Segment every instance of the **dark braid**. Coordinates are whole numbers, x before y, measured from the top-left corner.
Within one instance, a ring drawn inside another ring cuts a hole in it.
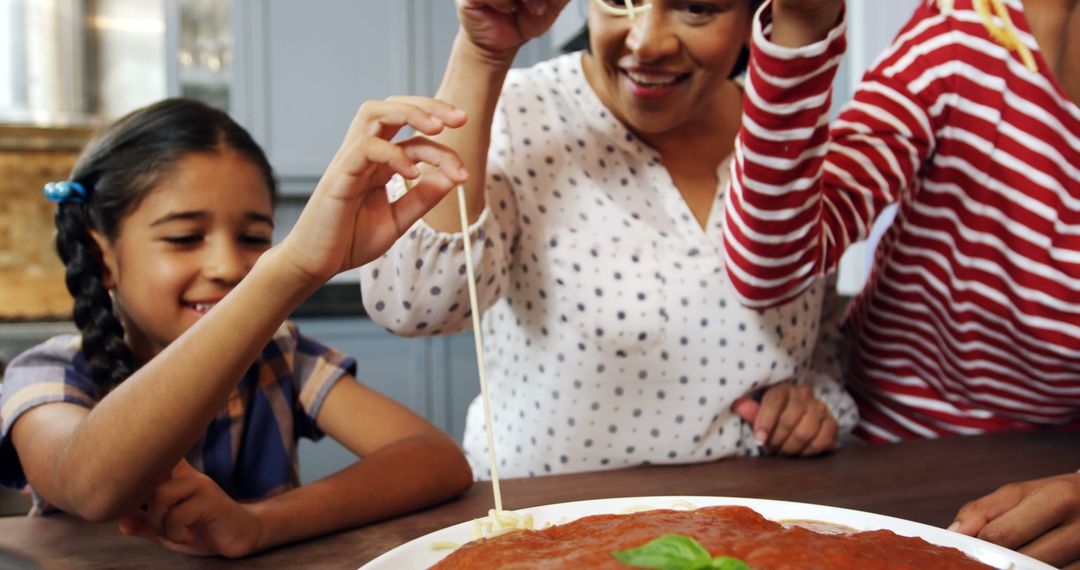
[[[66,267],[66,285],[74,300],[73,320],[82,334],[82,352],[89,363],[92,378],[101,398],[131,375],[137,367],[132,351],[126,343],[122,321],[115,315],[112,299],[105,285],[101,252],[90,234],[93,230],[111,242],[117,238],[123,220],[183,157],[194,152],[218,152],[228,149],[239,153],[259,167],[271,192],[271,199],[276,198],[276,185],[271,168],[263,152],[246,131],[223,112],[193,100],[169,99],[138,110],[118,120],[87,145],[69,177],[83,185],[89,195],[85,204],[63,203],[54,215],[57,228],[56,248]]]
[[[88,222],[84,206],[79,204],[61,204],[58,209],[55,218],[57,229],[56,245],[59,254],[66,267],[66,285],[74,300],[73,320],[82,333],[82,350],[89,363],[91,376],[101,396],[109,392],[132,373],[135,368],[133,353],[124,341],[124,328],[113,312],[112,300],[103,282],[100,254],[90,235]]]

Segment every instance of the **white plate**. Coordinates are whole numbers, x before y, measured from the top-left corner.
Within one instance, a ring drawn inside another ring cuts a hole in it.
[[[521,509],[514,512],[533,515],[535,527],[539,529],[548,523],[557,524],[596,514],[617,514],[641,507],[686,509],[686,501],[696,507],[722,505],[733,505],[750,507],[765,517],[774,520],[811,520],[843,525],[859,531],[885,529],[907,536],[918,537],[937,545],[957,548],[978,560],[995,568],[1017,570],[1055,570],[1051,566],[997,545],[943,529],[902,519],[853,510],[795,502],[744,498],[693,496],[652,496],[593,500],[572,502]],[[364,566],[365,570],[399,570],[428,568],[449,554],[449,550],[435,551],[431,545],[442,540],[462,544],[471,540],[473,525],[471,520],[420,537],[385,553]]]

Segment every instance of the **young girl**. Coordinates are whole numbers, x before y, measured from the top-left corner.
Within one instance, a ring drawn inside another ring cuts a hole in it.
[[[7,369],[0,406],[0,481],[32,487],[38,513],[49,506],[94,521],[120,519],[121,531],[158,540],[173,550],[198,555],[241,556],[276,545],[406,512],[454,496],[470,486],[471,472],[453,441],[410,411],[356,382],[354,360],[299,334],[285,316],[330,276],[381,255],[397,237],[466,175],[455,154],[422,139],[392,145],[388,140],[406,124],[426,134],[463,124],[464,114],[434,100],[415,98],[364,104],[292,232],[277,247],[270,248],[275,185],[268,160],[246,132],[224,113],[187,100],[168,100],[124,116],[87,147],[68,181],[47,186],[45,195],[57,202],[57,248],[67,267],[67,286],[75,298],[74,319],[82,334],[56,337],[19,356]],[[364,459],[328,478],[299,487],[296,438],[317,438],[326,432]],[[389,204],[382,186],[393,173],[417,179],[419,161],[439,165],[400,201]]]

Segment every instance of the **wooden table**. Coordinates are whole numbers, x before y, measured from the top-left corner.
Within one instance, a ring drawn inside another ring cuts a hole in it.
[[[922,441],[876,447],[848,447],[828,456],[812,459],[764,458],[727,460],[690,466],[654,466],[602,472],[508,480],[503,483],[504,507],[512,509],[581,499],[657,495],[710,495],[783,499],[863,510],[940,526],[948,525],[961,504],[1011,482],[1073,471],[1080,466],[1080,433],[1054,433],[1040,432]],[[65,516],[35,518],[17,517],[0,519],[0,567],[51,568],[190,568],[201,567],[283,568],[304,567],[355,568],[395,546],[432,531],[485,514],[492,504],[490,484],[480,483],[458,500],[412,515],[284,547],[238,561],[190,558],[170,552],[152,543],[120,535],[113,524],[87,524]]]

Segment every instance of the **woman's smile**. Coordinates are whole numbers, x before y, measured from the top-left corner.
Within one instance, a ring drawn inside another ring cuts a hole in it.
[[[645,100],[657,100],[664,99],[683,86],[690,78],[690,73],[678,73],[640,68],[622,69],[625,85],[634,97]]]

